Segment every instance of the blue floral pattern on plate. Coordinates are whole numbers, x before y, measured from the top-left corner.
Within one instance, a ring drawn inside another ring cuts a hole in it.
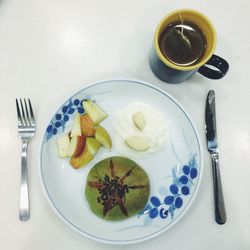
[[[77,111],[81,114],[85,113],[82,105],[82,101],[84,100],[74,99],[69,99],[69,101],[63,105],[61,109],[57,112],[51,121],[46,130],[46,141],[47,141],[55,135],[60,133],[64,131],[66,123],[70,120],[70,117]]]
[[[150,199],[150,203],[146,205],[146,206],[142,212],[140,212],[139,216],[144,215],[148,215],[149,218],[152,219],[159,217],[163,219],[167,219],[170,216],[173,221],[175,210],[183,207],[184,197],[189,195],[191,190],[193,186],[193,180],[197,177],[198,173],[197,167],[196,154],[192,156],[187,165],[182,166],[181,172],[178,177],[177,174],[176,168],[172,168],[172,180],[173,178],[172,184],[168,187],[168,191],[169,191],[168,195],[163,198],[159,198],[158,196],[152,196]],[[148,220],[147,221],[148,224]]]

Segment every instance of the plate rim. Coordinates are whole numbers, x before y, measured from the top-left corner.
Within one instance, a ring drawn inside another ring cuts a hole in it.
[[[194,190],[191,198],[183,211],[172,223],[158,231],[147,236],[142,237],[138,239],[126,240],[111,240],[97,237],[88,233],[83,231],[71,222],[57,209],[55,205],[51,199],[44,182],[42,171],[42,154],[43,146],[45,141],[46,133],[46,128],[45,128],[42,136],[42,140],[40,144],[39,157],[38,172],[40,183],[46,198],[49,202],[50,206],[57,216],[67,225],[79,234],[84,236],[92,240],[102,243],[113,245],[127,245],[147,241],[165,232],[170,229],[188,212],[194,201],[200,188],[201,183],[203,176],[203,168],[204,170],[203,161],[203,149],[200,137],[197,129],[191,117],[187,111],[183,107],[178,100],[165,90],[146,81],[134,78],[120,77],[122,78],[112,78],[96,81],[91,82],[76,92],[70,95],[63,104],[61,104],[57,111],[53,112],[52,116],[46,124],[48,124],[52,120],[54,116],[69,99],[87,89],[96,85],[119,81],[120,82],[130,82],[139,84],[147,86],[160,92],[171,99],[182,111],[185,115],[189,121],[194,131],[197,140],[200,153],[200,165],[199,174],[195,190]]]

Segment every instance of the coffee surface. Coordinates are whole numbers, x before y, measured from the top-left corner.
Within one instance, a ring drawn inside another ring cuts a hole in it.
[[[206,46],[206,39],[202,31],[197,25],[192,22],[187,21],[181,22],[173,23],[169,25],[163,30],[159,39],[159,45],[162,53],[167,60],[174,64],[181,66],[189,66],[197,64],[202,59],[205,52]]]

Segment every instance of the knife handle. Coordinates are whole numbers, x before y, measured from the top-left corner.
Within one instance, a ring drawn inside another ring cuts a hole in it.
[[[213,181],[214,195],[215,215],[215,219],[217,223],[221,225],[225,223],[226,221],[226,214],[224,201],[222,187],[221,179],[220,175],[219,162],[219,157],[218,153],[213,153],[215,154],[211,154],[212,160]]]

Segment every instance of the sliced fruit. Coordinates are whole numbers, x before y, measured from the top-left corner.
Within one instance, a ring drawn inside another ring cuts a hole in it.
[[[82,167],[88,163],[93,159],[93,155],[90,152],[90,151],[86,145],[82,153],[79,157],[71,157],[70,159],[70,163],[73,168],[77,169],[81,167]]]
[[[139,136],[132,136],[128,138],[125,141],[126,144],[131,148],[137,151],[145,151],[149,149],[150,147],[149,143],[148,142],[145,137]]]
[[[86,144],[89,150],[92,155],[95,155],[97,151],[98,151],[101,146],[101,145],[96,139],[92,137],[88,137],[86,140]]]
[[[75,136],[71,138],[70,145],[68,151],[68,156],[71,157],[77,157],[81,155],[85,147],[86,143],[86,137],[84,136]]]
[[[139,130],[143,130],[144,129],[146,125],[146,121],[144,116],[142,112],[139,111],[139,112],[134,113],[133,115],[133,119],[134,123]]]
[[[110,149],[111,149],[112,145],[112,142],[110,137],[108,133],[105,128],[101,127],[103,126],[98,125],[96,128],[96,132],[95,136],[96,140],[102,144],[105,148]]]
[[[93,120],[94,124],[98,124],[99,123],[107,117],[107,115],[105,111],[97,104],[89,100],[85,101],[83,101],[83,107],[86,112],[91,118]]]
[[[64,134],[62,135],[58,137],[57,137],[56,141],[57,147],[58,156],[62,158],[68,157],[68,149],[70,145],[70,139],[68,134]]]
[[[76,113],[73,123],[72,129],[70,135],[72,137],[76,136],[80,136],[82,135],[81,130],[80,115],[81,117],[80,113]]]
[[[88,114],[85,114],[80,117],[81,129],[82,134],[86,136],[94,136],[95,134],[95,126],[93,120],[91,118]]]

